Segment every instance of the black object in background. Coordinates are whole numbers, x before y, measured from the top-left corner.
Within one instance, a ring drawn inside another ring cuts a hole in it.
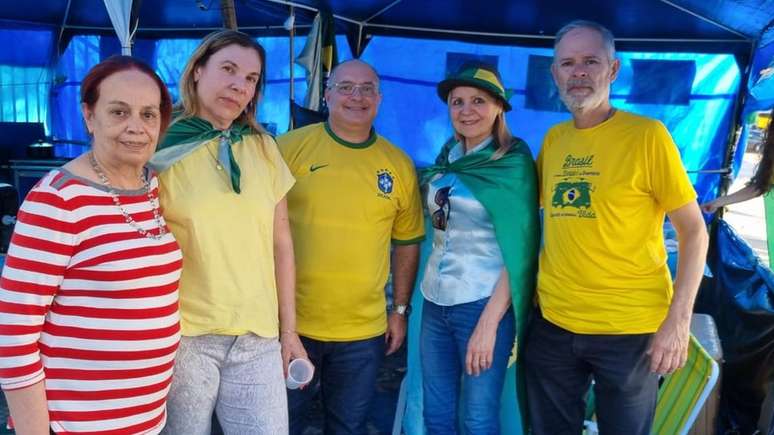
[[[721,401],[717,433],[755,434],[767,391],[767,385],[774,381],[774,274],[754,253],[748,244],[723,220],[717,220],[712,227],[712,242],[707,261],[714,277],[703,282],[693,311],[712,315],[717,326],[723,349],[724,361],[722,370]]]

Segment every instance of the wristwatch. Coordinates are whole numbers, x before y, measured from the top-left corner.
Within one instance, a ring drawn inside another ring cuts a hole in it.
[[[392,312],[402,316],[406,316],[407,317],[411,312],[411,306],[407,304],[396,304],[398,305],[393,304],[391,310]]]

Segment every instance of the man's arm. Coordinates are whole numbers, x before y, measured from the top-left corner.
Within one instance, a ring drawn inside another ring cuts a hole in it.
[[[412,291],[414,286],[419,260],[419,243],[404,245],[394,245],[391,263],[392,263],[393,301],[393,305],[407,305],[410,303]],[[399,348],[405,338],[407,326],[407,321],[406,316],[391,312],[388,318],[388,326],[385,339],[388,344],[387,355],[391,354]]]
[[[679,249],[677,277],[675,281],[673,298],[667,315],[655,335],[648,351],[651,357],[651,371],[661,374],[671,373],[684,365],[686,361],[690,329],[690,322],[696,295],[703,275],[708,244],[708,234],[699,207],[694,201],[667,214],[678,235]]]

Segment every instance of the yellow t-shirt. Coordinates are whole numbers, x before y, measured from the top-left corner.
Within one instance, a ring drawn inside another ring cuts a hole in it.
[[[182,334],[188,336],[208,334],[239,335],[251,332],[263,337],[278,336],[278,307],[273,254],[273,222],[275,207],[293,184],[294,180],[277,149],[274,139],[267,135],[250,135],[232,146],[232,151],[241,171],[240,194],[234,192],[226,172],[216,168],[218,139],[213,139],[167,169],[160,176],[162,209],[166,220],[181,247],[183,254],[183,269],[180,284],[180,306]]]
[[[289,214],[294,241],[297,270],[297,328],[300,334],[322,341],[351,341],[378,336],[386,330],[384,286],[388,275],[390,243],[404,244],[417,243],[423,238],[424,228],[415,169],[410,159],[399,149],[374,133],[366,143],[353,144],[336,137],[325,124],[319,123],[292,131],[278,138],[280,150],[297,182],[288,195]]]
[[[673,292],[672,281],[668,270],[662,230],[665,214],[695,200],[696,194],[682,164],[678,151],[667,129],[658,121],[618,110],[612,118],[593,128],[576,129],[571,121],[554,126],[547,134],[538,158],[541,198],[544,211],[544,245],[540,255],[537,296],[545,319],[563,328],[578,334],[634,334],[655,332],[666,315]]]

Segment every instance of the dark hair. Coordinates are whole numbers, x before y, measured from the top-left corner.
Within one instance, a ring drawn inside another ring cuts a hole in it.
[[[194,77],[196,69],[205,65],[213,54],[230,45],[236,45],[255,50],[258,55],[261,65],[261,69],[258,82],[253,97],[237,120],[248,125],[257,132],[264,132],[256,118],[258,101],[262,95],[266,80],[266,54],[264,48],[255,40],[245,33],[232,30],[222,30],[207,35],[193,53],[187,63],[181,76],[179,88],[180,92],[180,104],[182,111],[180,117],[184,118],[198,115],[199,111],[196,88]]]
[[[172,111],[172,103],[170,95],[165,85],[152,68],[142,61],[133,57],[121,55],[116,55],[108,58],[91,68],[81,83],[80,97],[81,103],[86,105],[92,111],[99,98],[99,88],[101,83],[108,77],[118,72],[134,70],[145,74],[155,82],[160,92],[160,127],[159,138],[163,135],[170,123]]]
[[[774,123],[770,118],[767,130],[765,134],[762,152],[762,156],[755,173],[748,184],[754,186],[758,193],[762,194],[768,191],[772,184],[772,175],[774,175]]]

